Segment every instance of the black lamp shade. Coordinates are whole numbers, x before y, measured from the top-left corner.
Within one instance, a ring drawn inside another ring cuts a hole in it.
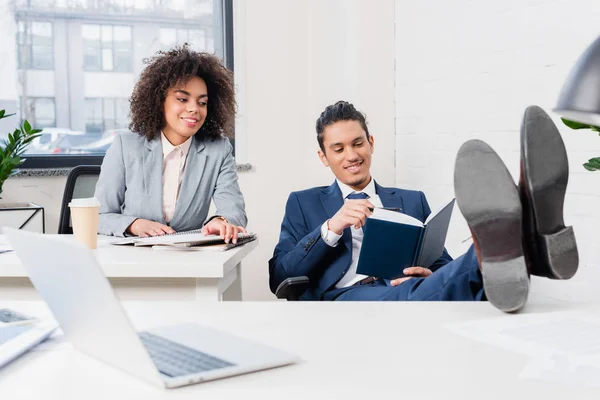
[[[600,37],[592,43],[580,57],[574,67],[571,71],[561,91],[557,105],[554,111],[562,117],[568,120],[596,126],[600,126]]]

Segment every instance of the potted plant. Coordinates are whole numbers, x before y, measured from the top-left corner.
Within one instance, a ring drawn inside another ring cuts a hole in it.
[[[35,138],[39,137],[40,130],[32,128],[29,122],[25,120],[22,126],[9,133],[7,137],[0,146],[0,197],[1,195],[4,182],[11,176],[15,175],[18,171],[17,167],[21,165],[26,159],[20,158],[26,150],[28,146]],[[0,120],[16,114],[7,114],[3,108],[0,112]]]
[[[7,138],[0,142],[0,197],[1,195],[4,182],[10,177],[18,173],[18,168],[25,160],[22,156],[31,142],[40,135],[41,130],[32,128],[29,122],[25,120],[22,125],[17,128],[11,133],[9,133]],[[4,203],[0,205],[0,226],[10,226],[18,228],[24,228],[33,220],[36,215],[41,215],[41,228],[42,232],[45,230],[44,211],[42,207],[33,203]],[[7,114],[3,108],[0,112],[0,120],[9,117],[15,114]]]
[[[600,127],[581,123],[561,118],[561,119],[565,125],[572,129],[578,130],[579,129],[589,129],[596,132],[600,133]],[[588,160],[588,162],[583,164],[584,168],[590,171],[596,171],[600,170],[600,157],[596,157]]]

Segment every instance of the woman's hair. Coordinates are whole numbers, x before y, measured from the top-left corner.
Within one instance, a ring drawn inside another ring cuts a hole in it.
[[[223,134],[230,136],[233,129],[236,105],[234,96],[233,75],[216,56],[208,53],[192,51],[186,43],[181,47],[176,47],[168,51],[159,51],[155,56],[143,62],[148,64],[141,74],[130,100],[131,117],[130,130],[144,136],[150,141],[159,136],[166,123],[164,112],[164,102],[169,89],[185,83],[192,77],[196,76],[201,78],[205,81],[209,95],[206,120],[196,134],[204,137],[215,138]]]

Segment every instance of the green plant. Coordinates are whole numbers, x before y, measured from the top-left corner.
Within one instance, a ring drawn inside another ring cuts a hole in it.
[[[19,172],[17,168],[26,160],[21,157],[31,142],[40,135],[41,130],[33,129],[26,119],[21,127],[20,126],[11,133],[9,133],[7,138],[0,143],[0,196],[2,193],[2,187],[4,183],[9,177]],[[0,119],[9,117],[16,114],[6,114],[4,108],[0,112]]]
[[[581,129],[589,129],[596,132],[600,135],[600,127],[592,125],[585,124],[561,118],[561,119],[565,125],[572,129],[578,130]],[[600,157],[596,157],[588,160],[588,162],[583,164],[584,168],[589,171],[596,171],[600,170]]]

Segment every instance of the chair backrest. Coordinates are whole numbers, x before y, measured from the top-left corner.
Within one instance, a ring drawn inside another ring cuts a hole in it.
[[[100,172],[101,166],[81,165],[72,169],[69,174],[66,183],[62,203],[58,231],[59,234],[73,234],[72,227],[70,210],[68,206],[71,199],[93,197],[95,192],[95,188]]]

